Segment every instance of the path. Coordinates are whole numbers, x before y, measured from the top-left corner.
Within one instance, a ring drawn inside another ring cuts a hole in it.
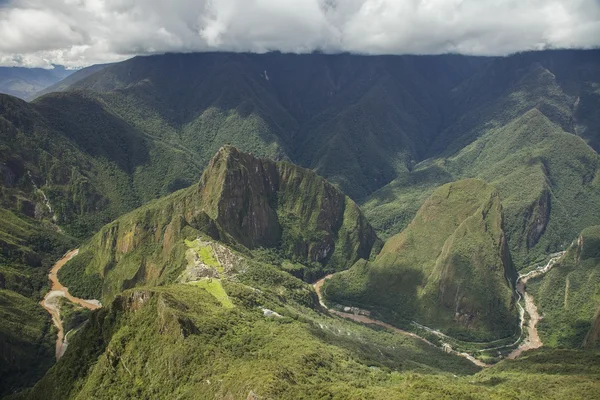
[[[92,310],[101,308],[101,303],[97,300],[85,300],[73,296],[68,292],[68,288],[64,287],[58,280],[58,271],[70,260],[78,254],[79,250],[75,249],[65,254],[52,268],[48,276],[52,284],[50,290],[41,302],[41,305],[50,313],[52,320],[58,331],[56,345],[56,360],[60,359],[66,350],[68,344],[64,332],[62,321],[60,317],[60,298],[63,297],[72,302],[82,307]]]

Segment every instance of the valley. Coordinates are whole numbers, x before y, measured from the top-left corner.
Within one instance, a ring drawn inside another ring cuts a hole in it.
[[[540,348],[543,344],[539,337],[536,326],[541,318],[532,296],[526,292],[526,285],[529,279],[537,278],[544,275],[559,261],[565,252],[561,252],[550,255],[549,260],[546,264],[535,269],[525,268],[528,272],[519,276],[517,283],[517,291],[519,298],[517,305],[522,310],[519,314],[519,337],[515,343],[501,346],[493,346],[496,341],[485,343],[470,343],[477,346],[479,352],[488,352],[501,349],[505,350],[515,348],[508,354],[504,356],[509,359],[516,359],[525,351]],[[400,334],[418,338],[429,345],[437,347],[435,344],[415,333],[400,329],[382,321],[369,317],[369,311],[336,305],[336,308],[330,308],[324,303],[322,289],[324,282],[334,276],[330,273],[313,284],[319,300],[319,304],[328,312],[338,316],[368,325],[379,325]],[[456,351],[448,343],[441,343],[440,350],[463,357],[480,367],[490,367],[491,365],[481,361],[469,353]],[[443,334],[436,330],[419,324],[413,321],[414,325],[420,329],[430,332],[444,340],[456,341],[456,339]],[[352,312],[340,311],[340,309],[350,308]],[[525,308],[520,304],[523,299]],[[527,329],[525,333],[523,330],[525,325]],[[528,319],[524,318],[527,312]]]
[[[597,398],[600,388],[600,191],[599,120],[600,50],[548,50],[493,57],[450,55],[362,56],[351,54],[161,53],[83,69],[56,83],[29,102],[0,94],[0,335],[0,397],[10,400],[37,400],[141,398],[286,399],[492,398]]]
[[[69,261],[74,257],[78,255],[79,250],[75,249],[68,252],[59,260],[55,264],[52,268],[48,276],[52,284],[50,290],[45,296],[41,303],[44,309],[50,313],[53,323],[57,330],[56,349],[56,358],[57,362],[63,356],[68,344],[67,340],[67,336],[70,332],[64,332],[63,323],[60,312],[60,298],[64,298],[74,304],[89,310],[95,310],[101,308],[101,303],[97,300],[86,300],[74,297],[69,292],[58,280],[58,271]]]

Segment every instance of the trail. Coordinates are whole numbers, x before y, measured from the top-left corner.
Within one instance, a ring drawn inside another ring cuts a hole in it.
[[[79,250],[75,249],[65,254],[60,260],[55,263],[48,276],[52,284],[50,292],[48,292],[40,304],[50,313],[52,320],[58,331],[56,345],[56,360],[60,359],[66,350],[68,344],[64,332],[62,321],[60,317],[60,297],[65,298],[71,302],[90,310],[101,308],[101,303],[97,300],[85,300],[73,296],[68,292],[68,288],[64,287],[58,280],[58,271],[70,260],[78,254]]]
[[[525,313],[529,314],[529,322],[527,324],[527,338],[521,342],[519,346],[510,353],[506,358],[513,359],[518,357],[525,351],[540,348],[543,344],[539,337],[537,329],[537,324],[541,318],[539,314],[533,298],[530,294],[526,293],[526,284],[528,280],[545,274],[559,261],[565,252],[553,253],[547,264],[520,276],[517,280],[517,292],[519,296],[519,300],[517,304],[519,308],[520,326],[520,337],[512,344],[482,349],[479,351],[485,351],[494,350],[511,347],[517,344],[522,339],[525,322]],[[441,348],[429,341],[413,333],[405,331],[384,322],[377,320],[365,315],[343,312],[328,308],[323,301],[321,289],[325,281],[334,275],[330,274],[319,280],[313,285],[316,291],[321,306],[331,314],[332,314],[358,322],[377,325],[387,328],[395,332],[415,338],[442,350],[465,358],[480,367],[489,367],[492,365],[484,363],[467,353],[460,353],[455,350],[446,348]],[[434,329],[413,322],[414,325],[438,336],[442,338],[454,339]],[[522,298],[525,302],[524,308],[519,304]],[[503,340],[488,342],[491,344]]]

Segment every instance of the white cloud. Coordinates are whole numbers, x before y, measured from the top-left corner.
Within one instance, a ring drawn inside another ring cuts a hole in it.
[[[138,54],[216,50],[265,52],[271,50],[290,52],[309,52],[315,50],[330,52],[346,51],[370,54],[426,54],[450,52],[494,55],[534,49],[572,47],[596,47],[600,45],[600,2],[596,0],[169,0],[0,0],[0,65],[42,66],[56,63],[74,67],[123,59]]]

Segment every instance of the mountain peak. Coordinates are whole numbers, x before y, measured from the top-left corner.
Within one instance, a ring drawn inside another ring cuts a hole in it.
[[[341,269],[343,263],[353,262],[360,258],[368,258],[374,244],[378,241],[377,236],[356,204],[338,189],[312,171],[287,163],[257,158],[250,154],[241,152],[231,145],[222,146],[211,160],[200,182],[199,189],[205,212],[238,242],[251,249],[262,247],[281,247],[284,252],[299,260],[327,264],[331,261]],[[344,249],[345,255],[335,252],[339,244]]]

